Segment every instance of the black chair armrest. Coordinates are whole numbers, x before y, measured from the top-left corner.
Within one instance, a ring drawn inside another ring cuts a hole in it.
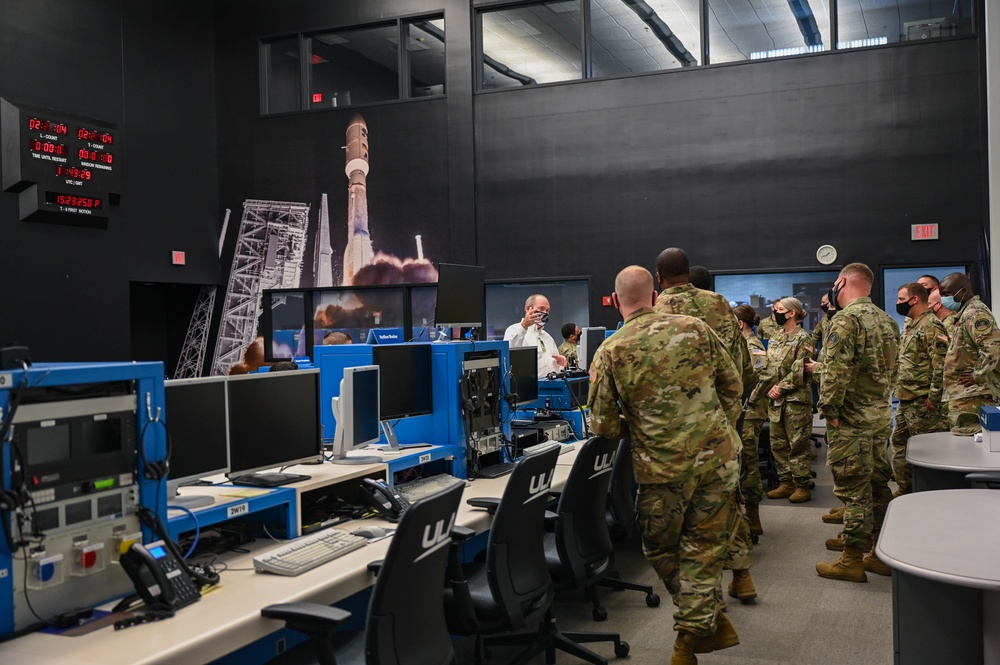
[[[1000,489],[1000,472],[977,472],[966,474],[965,479],[969,482],[979,482],[984,484],[991,489]]]
[[[339,625],[351,617],[351,613],[340,608],[314,603],[288,603],[267,606],[261,610],[261,615],[267,618],[285,621],[289,628],[310,635],[325,634],[331,632]]]
[[[500,498],[485,497],[481,498],[472,498],[467,500],[467,504],[473,507],[486,509],[491,515],[495,515],[500,502]]]
[[[451,529],[451,537],[454,542],[463,542],[475,536],[476,534],[475,530],[470,528],[456,525]]]
[[[371,572],[377,576],[379,573],[384,563],[384,560],[376,560],[368,563],[367,568],[368,571]]]
[[[556,524],[559,518],[558,514],[552,511],[546,510],[544,516],[544,525],[545,531],[550,533],[554,533],[555,531]]]

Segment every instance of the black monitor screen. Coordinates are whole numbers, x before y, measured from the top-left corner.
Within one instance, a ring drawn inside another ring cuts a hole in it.
[[[510,348],[511,376],[511,392],[517,395],[517,404],[523,404],[536,401],[538,397],[537,358],[537,346]]]
[[[225,472],[229,470],[229,447],[227,403],[227,383],[224,377],[171,381],[165,382],[165,420],[169,432],[171,445],[169,477],[171,481],[182,481]]]
[[[431,346],[427,344],[397,344],[375,346],[372,350],[374,364],[380,367],[379,378],[380,420],[391,420],[412,416],[432,413],[431,368]]]
[[[231,473],[271,468],[294,462],[318,458],[321,453],[321,431],[319,407],[319,370],[298,370],[294,371],[237,376],[229,378],[229,410],[231,465]]]
[[[380,435],[379,416],[377,409],[381,371],[370,370],[353,373],[352,410],[351,414],[352,422],[350,429],[353,435],[352,440],[348,442],[348,448],[352,449],[369,443],[373,440],[377,441]]]
[[[435,326],[465,326],[478,327],[482,325],[484,317],[484,294],[485,268],[480,266],[469,266],[441,263],[439,267],[438,289],[435,312]]]

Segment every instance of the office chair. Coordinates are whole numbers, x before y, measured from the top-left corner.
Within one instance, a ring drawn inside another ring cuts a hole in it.
[[[758,441],[758,456],[760,471],[762,479],[768,489],[775,489],[779,484],[777,465],[771,449],[770,438],[770,427],[769,423],[766,419],[762,425]]]
[[[288,628],[309,635],[321,665],[364,663],[368,665],[448,665],[455,662],[453,646],[445,621],[442,584],[447,568],[451,536],[464,486],[460,484],[413,503],[400,521],[384,561],[370,563],[369,567],[377,576],[369,605],[365,632],[336,634],[336,626],[350,618],[350,613],[335,607],[309,603],[296,603],[273,605],[261,609],[262,616],[285,621]]]
[[[558,443],[549,447],[521,459],[514,468],[501,499],[470,499],[468,504],[488,509],[494,516],[486,549],[486,563],[463,567],[459,561],[459,548],[453,545],[449,570],[450,588],[445,595],[448,624],[453,633],[476,636],[475,661],[480,664],[488,655],[486,647],[492,645],[528,646],[511,661],[511,665],[522,665],[544,651],[548,663],[553,663],[557,648],[596,664],[607,665],[605,659],[578,645],[573,639],[577,635],[561,634],[556,627],[551,608],[554,596],[554,584],[546,561],[543,539],[550,485],[558,455]],[[617,649],[628,649],[616,634],[601,637],[615,642]],[[496,635],[524,629],[539,621],[539,631]]]

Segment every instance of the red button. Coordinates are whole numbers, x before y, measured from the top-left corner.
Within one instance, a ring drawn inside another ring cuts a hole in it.
[[[80,553],[79,560],[80,565],[84,568],[89,568],[95,565],[97,557],[97,553],[94,549],[89,551],[84,551]]]

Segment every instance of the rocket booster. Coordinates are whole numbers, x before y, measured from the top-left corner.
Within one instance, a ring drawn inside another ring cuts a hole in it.
[[[348,179],[348,217],[347,222],[348,236],[344,256],[342,285],[351,285],[356,274],[361,268],[372,263],[374,255],[368,224],[367,193],[366,177],[369,169],[368,133],[366,124],[361,114],[356,114],[351,118],[346,135],[346,160],[345,173]]]

